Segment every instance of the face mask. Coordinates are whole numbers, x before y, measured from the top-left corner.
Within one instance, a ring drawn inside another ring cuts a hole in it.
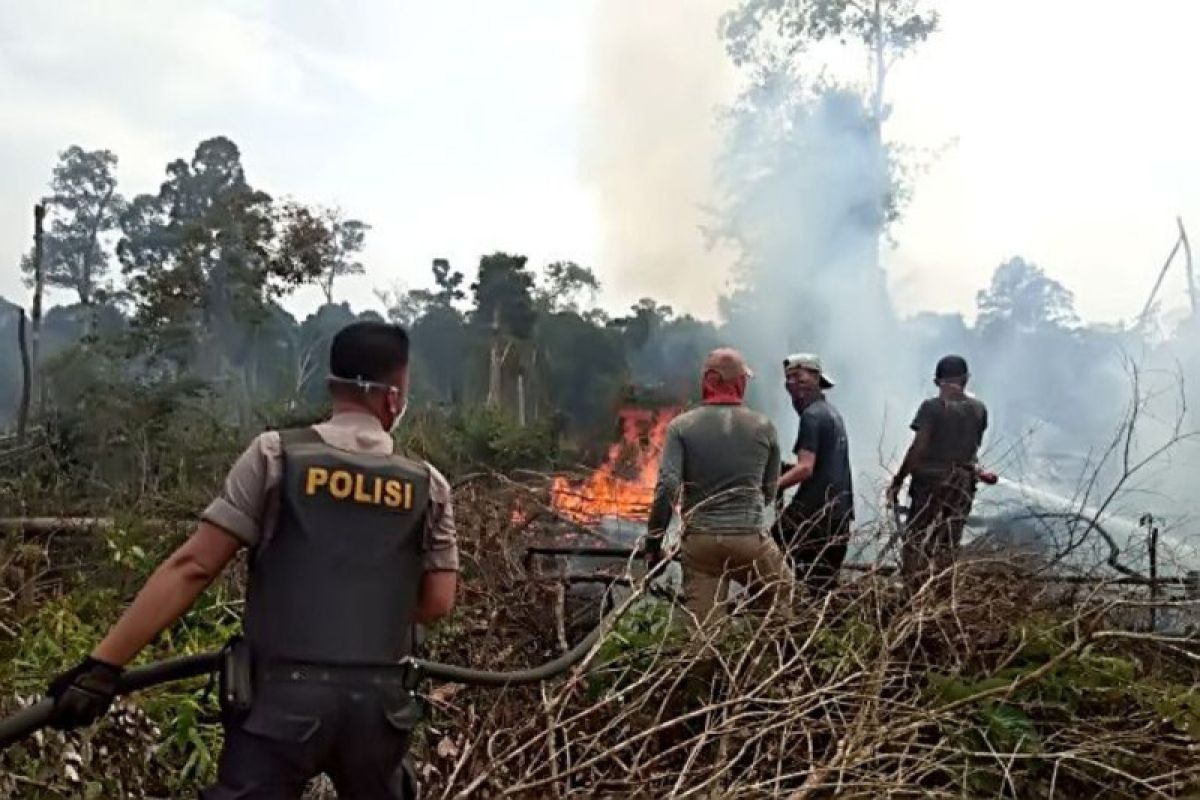
[[[327,378],[330,382],[354,386],[365,392],[372,389],[398,393],[402,390],[398,387],[387,384],[361,379],[349,379],[331,375]],[[388,432],[391,433],[395,431],[406,412],[409,398],[404,394],[403,403],[388,427]]]

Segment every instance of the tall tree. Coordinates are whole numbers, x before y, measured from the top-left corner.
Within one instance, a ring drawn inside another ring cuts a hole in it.
[[[272,300],[318,278],[323,267],[318,246],[324,231],[311,214],[298,214],[293,206],[276,207],[268,195],[247,183],[236,144],[223,136],[201,142],[190,161],[176,160],[167,166],[167,179],[156,194],[136,196],[120,220],[124,235],[117,248],[136,308],[134,324],[158,352],[211,378],[229,363],[240,363],[247,351],[246,327],[264,319]]]
[[[862,379],[880,380],[883,374],[901,375],[910,368],[894,357],[862,358],[862,340],[894,341],[900,330],[880,260],[887,227],[897,219],[910,192],[899,145],[886,141],[883,130],[888,113],[887,83],[891,68],[938,29],[939,16],[920,0],[741,0],[721,19],[720,32],[732,61],[746,73],[746,85],[727,115],[726,142],[716,172],[721,198],[715,237],[727,241],[740,253],[734,290],[721,307],[728,314],[726,332],[761,369],[771,367],[780,349],[816,349],[832,364],[856,364],[863,370]],[[838,48],[865,52],[869,68],[862,82],[838,74],[827,56]],[[846,398],[843,411],[852,425],[878,424],[882,410],[872,398],[861,394]],[[785,399],[777,395],[767,397],[770,412],[786,415]],[[859,376],[841,373],[844,380],[855,381]]]
[[[384,305],[388,319],[407,328],[412,340],[412,359],[416,366],[412,371],[414,398],[420,402],[431,401],[458,405],[465,399],[467,378],[470,373],[471,345],[482,341],[476,334],[474,338],[463,313],[454,306],[466,296],[461,287],[465,280],[462,272],[453,269],[447,259],[439,258],[432,261],[433,288],[405,290],[401,286],[389,291],[377,291],[376,295]]]
[[[431,263],[435,290],[414,290],[408,294],[420,309],[411,329],[414,355],[425,367],[413,373],[426,385],[429,396],[437,401],[458,404],[464,401],[467,393],[468,359],[471,340],[464,315],[455,305],[466,297],[463,288],[465,277],[461,271],[454,270],[447,259],[437,258]],[[456,368],[444,368],[452,364]]]
[[[409,297],[408,302],[412,305],[415,316],[419,316],[425,310],[441,310],[457,312],[455,305],[466,297],[466,293],[462,288],[465,278],[461,271],[453,270],[448,259],[436,258],[431,262],[435,289],[414,290],[408,293]]]
[[[671,306],[659,303],[653,299],[647,297],[639,300],[635,305],[631,306],[629,315],[609,321],[609,327],[620,330],[626,340],[628,349],[632,351],[640,350],[672,320],[675,311]]]
[[[49,211],[50,225],[45,240],[43,259],[44,281],[49,285],[75,291],[82,305],[90,305],[110,269],[111,257],[103,238],[116,229],[126,201],[119,192],[115,171],[118,161],[117,156],[108,150],[87,151],[77,145],[59,153],[59,160],[53,171],[49,195],[43,200]],[[33,271],[32,257],[28,255],[22,259],[21,269],[29,276]]]
[[[1070,328],[1079,321],[1074,309],[1074,294],[1062,284],[1046,275],[1041,268],[1019,257],[1014,257],[998,266],[994,272],[989,287],[977,293],[977,327],[984,332],[1002,330],[1014,333],[1031,333],[1049,328]]]
[[[489,361],[487,399],[488,405],[501,405],[505,394],[512,394],[518,406],[518,418],[522,414],[528,358],[533,354],[529,347],[537,318],[533,295],[534,277],[526,268],[527,257],[497,252],[481,258],[477,281],[472,286],[475,302],[471,320],[478,331],[487,331],[489,340]],[[512,386],[512,392],[506,390],[506,383]],[[509,381],[505,380],[506,373],[512,377]]]
[[[786,61],[801,60],[810,55],[813,46],[830,40],[843,44],[852,39],[858,41],[868,53],[870,106],[876,126],[881,127],[887,115],[885,96],[887,78],[892,67],[937,30],[941,16],[921,0],[742,0],[739,6],[722,17],[720,27],[728,52],[736,64],[770,68]]]
[[[476,305],[472,313],[475,324],[489,328],[496,323],[504,335],[524,340],[529,338],[536,320],[533,295],[534,277],[527,269],[527,257],[499,252],[481,258],[477,280],[471,287]]]
[[[547,265],[544,269],[536,291],[536,298],[539,305],[552,313],[565,311],[578,312],[584,299],[593,300],[600,287],[600,283],[592,270],[570,261],[558,261]]]
[[[337,278],[349,275],[363,274],[365,270],[363,264],[356,259],[365,244],[365,236],[370,226],[357,219],[345,219],[341,209],[326,209],[323,214],[330,235],[324,261],[324,271],[321,277],[321,285],[328,303],[333,303],[333,284]]]

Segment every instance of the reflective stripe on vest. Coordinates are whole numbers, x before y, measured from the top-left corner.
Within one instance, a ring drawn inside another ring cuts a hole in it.
[[[278,524],[268,544],[254,554],[247,593],[246,634],[257,658],[333,664],[390,664],[410,653],[413,621],[423,569],[422,552],[424,522],[430,500],[429,471],[423,463],[400,456],[354,453],[327,445],[312,428],[281,432],[284,460]]]

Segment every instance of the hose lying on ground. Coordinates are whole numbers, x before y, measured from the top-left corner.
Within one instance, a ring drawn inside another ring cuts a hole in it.
[[[414,679],[428,678],[487,687],[499,687],[537,683],[559,676],[581,661],[598,641],[615,612],[611,612],[596,628],[570,649],[554,659],[532,668],[508,671],[489,671],[412,658],[401,661],[399,668],[413,669]],[[209,674],[218,670],[221,653],[213,652],[160,662],[131,670],[119,681],[118,695],[124,695],[154,686]],[[32,734],[49,724],[53,714],[54,700],[46,698],[0,721],[0,751]]]
[[[429,661],[417,658],[408,659],[405,663],[414,670],[416,678],[432,678],[450,682],[489,687],[499,687],[537,683],[559,676],[581,661],[599,640],[603,632],[616,612],[611,612],[593,630],[578,643],[556,658],[532,668],[508,671],[489,671]]]
[[[413,657],[403,660],[396,668],[412,670],[414,679],[431,678],[457,683],[491,687],[500,687],[537,683],[560,676],[584,659],[620,611],[615,609],[609,611],[595,628],[577,644],[556,658],[532,668],[507,671],[491,671],[441,663]],[[118,695],[123,695],[161,684],[183,680],[216,672],[222,658],[219,651],[169,660],[130,670],[123,675],[118,684]],[[54,700],[47,698],[0,721],[0,751],[32,734],[49,724],[53,716]]]

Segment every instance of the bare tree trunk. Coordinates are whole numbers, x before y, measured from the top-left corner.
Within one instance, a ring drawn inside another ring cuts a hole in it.
[[[538,399],[536,377],[538,373],[538,350],[535,343],[530,360],[530,380],[526,390],[533,398],[530,404],[530,418],[535,421],[540,419],[539,399]]]
[[[25,311],[22,306],[18,311],[18,323],[17,328],[18,346],[21,358],[22,374],[22,388],[18,410],[17,425],[18,444],[23,445],[25,441],[31,395],[31,386],[32,378],[30,360],[25,331],[26,327],[26,318]]]
[[[518,425],[522,428],[526,426],[526,403],[524,374],[522,370],[517,377],[517,392],[518,414]]]
[[[874,39],[872,53],[874,64],[874,84],[871,99],[875,145],[881,154],[885,152],[883,135],[884,111],[885,107],[884,96],[887,67],[885,47],[885,35],[882,8],[882,0],[874,0],[873,17]],[[877,207],[878,221],[875,227],[873,249],[871,255],[873,266],[879,269],[882,240],[882,234],[887,221],[890,190],[886,193],[881,194],[876,201]]]
[[[883,100],[886,66],[884,48],[884,36],[881,4],[883,0],[875,0],[873,15],[874,41],[873,53],[875,65],[874,84],[872,100],[872,109],[877,130],[882,140],[883,106]]]
[[[1148,321],[1155,300],[1168,270],[1176,255],[1185,241],[1182,235],[1175,242],[1157,277],[1150,294],[1136,324],[1135,330],[1141,330]]]
[[[488,391],[486,405],[494,407],[499,405],[501,386],[501,370],[502,358],[500,344],[500,312],[498,307],[494,312],[491,330]]]
[[[94,269],[99,260],[99,252],[100,248],[98,239],[100,226],[104,214],[110,203],[115,189],[110,188],[100,203],[95,214],[92,218],[88,238],[88,247],[83,257],[79,286],[77,288],[81,305],[90,306],[94,295],[93,279]]]
[[[44,410],[45,393],[40,368],[40,338],[42,314],[42,298],[44,287],[43,252],[43,225],[45,214],[45,206],[39,203],[34,206],[35,231],[34,236],[34,264],[35,280],[31,319],[32,325],[31,384],[34,388],[33,394],[37,397],[39,413]]]
[[[1177,216],[1177,223],[1180,234],[1180,241],[1184,252],[1185,266],[1190,305],[1193,315],[1197,312],[1198,300],[1190,246],[1182,221],[1181,217]]]

